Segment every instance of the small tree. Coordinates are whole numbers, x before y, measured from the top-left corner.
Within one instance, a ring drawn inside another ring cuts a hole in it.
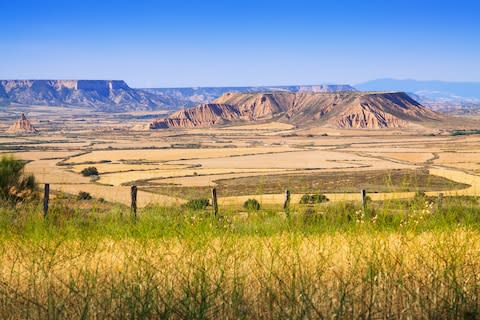
[[[255,199],[248,199],[248,200],[244,202],[243,207],[244,208],[250,211],[256,211],[260,210],[261,207],[259,202]]]
[[[32,198],[34,196],[34,192],[36,185],[35,179],[33,175],[25,175],[24,173],[25,161],[18,160],[10,156],[3,156],[0,160],[0,199],[16,202],[21,201],[28,198]]]
[[[82,175],[87,177],[88,176],[98,176],[99,174],[99,173],[96,167],[85,167],[81,172]]]

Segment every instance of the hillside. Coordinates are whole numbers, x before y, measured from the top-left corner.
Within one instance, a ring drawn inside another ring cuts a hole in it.
[[[215,100],[213,104],[202,104],[193,108],[182,110],[172,114],[166,118],[155,121],[149,124],[150,129],[203,127],[234,122],[249,122],[274,120],[294,124],[298,126],[317,125],[338,128],[367,128],[372,129],[405,127],[413,123],[418,123],[440,120],[443,116],[424,107],[406,94],[401,92],[389,93],[367,93],[349,92],[327,93],[303,92],[272,92],[270,93],[228,93]]]
[[[141,110],[149,110],[167,106],[167,103],[155,95],[131,88],[124,81],[118,80],[0,80],[0,104],[6,105],[11,104],[84,107],[100,111],[118,111]]]

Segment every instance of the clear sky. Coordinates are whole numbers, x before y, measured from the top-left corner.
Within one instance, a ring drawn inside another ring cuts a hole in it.
[[[134,87],[213,86],[347,83],[351,84],[382,77],[411,78],[423,80],[480,81],[480,1],[443,0],[325,1],[292,0],[288,1],[237,0],[227,1],[153,1],[51,0],[23,1],[0,0],[0,79],[122,79]]]

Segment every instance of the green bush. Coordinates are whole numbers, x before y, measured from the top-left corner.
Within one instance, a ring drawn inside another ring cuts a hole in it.
[[[244,208],[248,210],[255,211],[261,210],[260,209],[261,207],[259,202],[255,199],[248,199],[248,200],[244,202],[243,207]]]
[[[198,199],[194,199],[190,200],[182,206],[185,208],[195,210],[202,210],[206,208],[209,204],[209,200],[204,198],[200,198]]]
[[[99,173],[96,167],[87,167],[82,170],[81,173],[84,176],[98,176],[99,174]]]
[[[77,200],[91,200],[92,198],[92,197],[89,192],[80,191],[77,196]]]
[[[25,175],[24,173],[25,161],[18,160],[10,156],[5,156],[0,159],[0,199],[16,202],[29,198],[34,197],[34,191],[36,187],[35,179],[33,175]]]
[[[315,204],[320,203],[327,202],[330,200],[323,194],[305,194],[301,197],[300,202],[300,204]]]

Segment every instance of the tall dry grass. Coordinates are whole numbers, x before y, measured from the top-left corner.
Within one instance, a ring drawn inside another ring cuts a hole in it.
[[[51,240],[40,243],[16,240],[3,242],[0,254],[0,313],[2,318],[22,319],[91,318],[106,319],[133,318],[213,319],[226,318],[274,319],[283,318],[411,318],[474,318],[478,316],[479,304],[480,236],[477,232],[459,229],[454,232],[436,232],[395,234],[389,233],[363,234],[330,234],[304,237],[298,234],[283,234],[270,237],[237,237],[232,235],[218,238],[141,240],[137,239],[88,241],[72,240]]]
[[[278,214],[278,208],[241,215],[223,210],[221,219],[214,219],[209,211],[188,211],[184,209],[151,207],[140,212],[138,221],[133,222],[125,209],[118,207],[106,212],[93,210],[67,212],[67,208],[53,206],[47,221],[42,219],[40,210],[34,206],[0,211],[0,318],[5,319],[227,319],[305,319],[312,318],[359,319],[474,319],[480,316],[479,274],[480,264],[480,208],[476,199],[445,198],[441,208],[421,195],[412,201],[371,203],[364,213],[356,203],[324,204],[312,207],[295,207],[290,219]]]

